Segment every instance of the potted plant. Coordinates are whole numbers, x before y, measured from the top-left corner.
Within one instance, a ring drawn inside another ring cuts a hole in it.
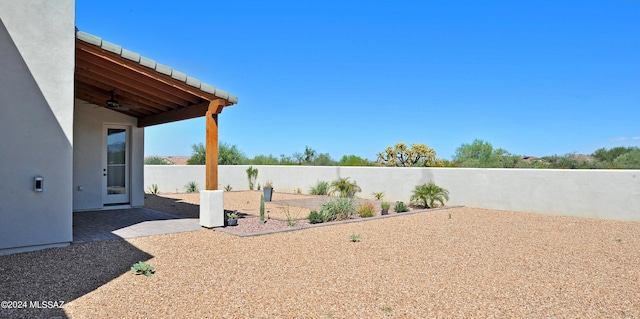
[[[381,203],[381,215],[388,215],[388,212],[390,208],[391,204],[389,202],[383,201]]]
[[[232,211],[227,213],[227,226],[237,226],[238,218],[238,216],[237,211]]]
[[[266,202],[270,202],[272,198],[273,188],[272,182],[271,181],[267,181],[264,185],[263,190],[264,195],[264,199]]]

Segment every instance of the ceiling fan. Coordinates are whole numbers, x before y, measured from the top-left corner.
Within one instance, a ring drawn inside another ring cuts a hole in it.
[[[124,110],[125,111],[131,109],[136,109],[140,107],[134,105],[120,104],[119,103],[115,98],[116,94],[115,89],[110,92],[112,97],[105,102],[105,107],[112,109],[120,110]]]

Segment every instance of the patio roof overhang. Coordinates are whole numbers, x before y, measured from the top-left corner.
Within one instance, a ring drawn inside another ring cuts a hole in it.
[[[121,105],[131,105],[131,108],[112,108],[112,110],[138,118],[138,127],[143,127],[204,116],[212,104],[216,105],[215,114],[219,114],[223,108],[237,103],[237,97],[159,63],[85,32],[76,31],[75,97],[79,99],[97,105],[106,107],[106,101],[112,98],[112,92],[115,92],[115,99]]]
[[[218,116],[224,108],[237,103],[238,98],[224,91],[202,82],[183,73],[95,36],[76,30],[75,98],[137,118],[139,127],[144,127],[206,116],[206,190],[214,190],[218,189]],[[126,105],[131,107],[107,107],[107,100],[114,98],[121,106]]]

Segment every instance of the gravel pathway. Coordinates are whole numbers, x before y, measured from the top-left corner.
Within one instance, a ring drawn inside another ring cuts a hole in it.
[[[466,208],[452,209],[255,237],[239,237],[211,230],[73,245],[69,247],[0,257],[0,300],[66,300],[63,309],[0,309],[1,318],[329,318],[639,318],[640,311],[640,223],[561,217]],[[129,266],[140,259],[156,267],[157,273],[149,278],[128,273]],[[350,242],[350,234],[361,234],[361,242]]]

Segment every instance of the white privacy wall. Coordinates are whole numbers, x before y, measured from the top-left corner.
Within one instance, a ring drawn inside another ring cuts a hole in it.
[[[331,181],[341,177],[349,177],[357,182],[363,191],[356,196],[364,198],[372,198],[372,192],[385,192],[385,199],[391,201],[401,200],[408,202],[413,188],[417,185],[432,181],[450,191],[450,199],[446,205],[461,205],[472,207],[558,215],[632,221],[640,221],[640,170],[562,170],[540,169],[487,169],[465,168],[401,168],[367,167],[303,166],[253,166],[259,170],[257,182],[263,185],[268,179],[273,182],[277,200],[277,192],[292,192],[299,188],[305,193],[319,180]],[[187,183],[194,180],[202,189],[205,184],[205,166],[168,166],[164,165],[152,166],[146,165],[145,170],[145,188],[156,183],[161,192],[185,192]],[[229,185],[235,190],[248,190],[246,165],[219,166],[219,190]]]

